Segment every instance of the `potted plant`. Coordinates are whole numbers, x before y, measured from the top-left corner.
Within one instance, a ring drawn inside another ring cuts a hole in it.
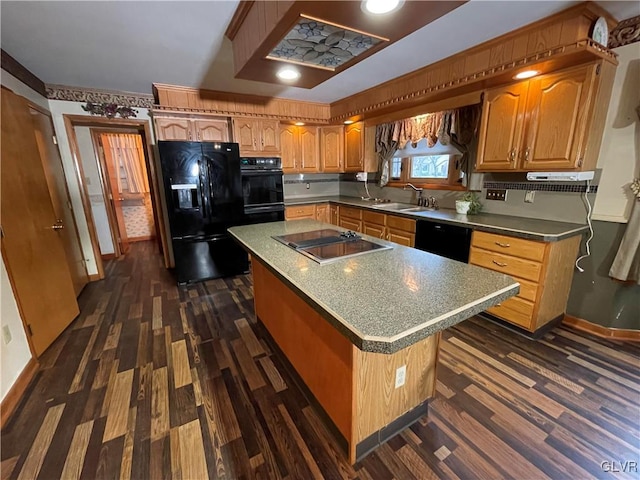
[[[476,214],[480,212],[482,208],[482,205],[478,196],[475,192],[467,191],[462,196],[460,199],[456,200],[456,209],[457,213],[464,214]]]

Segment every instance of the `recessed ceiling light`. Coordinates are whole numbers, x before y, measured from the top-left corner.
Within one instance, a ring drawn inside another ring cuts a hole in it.
[[[277,73],[276,76],[282,80],[289,81],[297,80],[300,76],[300,72],[296,69],[290,66],[287,66],[280,69]]]
[[[298,126],[303,126],[306,124],[303,122],[295,122],[295,125]]]
[[[354,120],[347,120],[345,121],[344,122],[345,125],[353,124],[354,122]]]
[[[528,70],[520,72],[513,77],[515,79],[525,79],[533,77],[541,73],[539,72],[541,71],[533,70]]]
[[[374,14],[386,14],[398,9],[402,5],[402,0],[363,0],[362,5],[363,11]]]

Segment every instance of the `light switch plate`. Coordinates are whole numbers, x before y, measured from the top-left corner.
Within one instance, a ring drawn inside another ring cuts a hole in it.
[[[535,191],[536,190],[529,190],[531,191],[526,191],[524,199],[525,204],[526,203],[534,203]]]
[[[12,341],[12,337],[10,329],[8,325],[4,325],[2,328],[2,335],[4,344],[7,345]]]
[[[406,376],[406,365],[402,365],[401,367],[397,368],[396,373],[395,383],[395,387],[396,389],[404,385],[405,384]]]

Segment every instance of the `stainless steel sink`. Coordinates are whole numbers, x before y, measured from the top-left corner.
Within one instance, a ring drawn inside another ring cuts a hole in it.
[[[406,208],[413,208],[413,206],[409,204],[399,203],[383,203],[385,204],[372,205],[371,208],[387,210],[395,210],[397,211]]]
[[[435,209],[433,208],[425,207],[421,206],[417,206],[415,207],[398,209],[397,211],[404,212],[414,212],[431,211],[435,211]]]

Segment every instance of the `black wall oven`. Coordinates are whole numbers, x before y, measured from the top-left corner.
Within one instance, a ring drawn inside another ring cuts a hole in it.
[[[264,223],[284,220],[284,207],[283,174],[280,158],[245,157],[241,159],[241,171],[244,206],[244,224],[250,224]]]

